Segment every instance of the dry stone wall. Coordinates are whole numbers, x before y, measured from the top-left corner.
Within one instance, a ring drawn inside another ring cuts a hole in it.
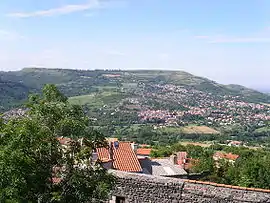
[[[117,178],[117,184],[112,192],[113,198],[110,202],[112,203],[116,202],[115,197],[125,197],[125,203],[196,203],[229,203],[227,202],[236,203],[270,203],[270,191],[264,190],[253,191],[256,189],[245,189],[237,187],[222,187],[216,184],[214,185],[210,183],[197,182],[171,178],[160,177],[142,174],[135,174],[118,171],[113,171],[113,173]]]

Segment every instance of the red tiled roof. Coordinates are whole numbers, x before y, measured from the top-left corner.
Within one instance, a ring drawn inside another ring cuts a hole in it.
[[[116,150],[113,146],[113,168],[117,170],[129,172],[141,172],[142,170],[141,166],[138,159],[129,142],[119,142],[119,148],[117,149]],[[110,160],[108,148],[97,148],[98,157],[101,161]]]
[[[53,177],[52,180],[53,184],[58,184],[63,180],[61,178]]]
[[[151,148],[139,148],[138,147],[137,152],[138,155],[142,155],[149,156],[152,150]]]
[[[214,155],[214,157],[227,159],[231,160],[235,160],[240,157],[239,156],[239,155],[234,154],[230,153],[216,152]]]
[[[243,142],[239,141],[232,141],[229,143],[234,144],[241,144]]]
[[[62,137],[58,137],[57,139],[60,143],[62,145],[68,145],[71,140],[72,142],[72,139],[70,138]]]

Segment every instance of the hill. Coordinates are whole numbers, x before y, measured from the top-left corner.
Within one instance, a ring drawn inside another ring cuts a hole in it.
[[[30,89],[23,84],[18,82],[12,81],[4,81],[0,79],[0,112],[6,110],[4,109],[12,108],[16,106],[21,105],[23,100],[26,98],[29,93],[29,91]]]
[[[1,103],[2,109],[5,109],[21,103],[26,97],[29,92],[38,92],[44,84],[50,83],[57,84],[62,91],[69,96],[76,96],[94,93],[103,89],[119,89],[120,87],[132,89],[132,84],[134,90],[140,83],[149,84],[158,84],[162,85],[167,84],[171,84],[184,87],[219,95],[231,95],[240,96],[242,100],[253,102],[269,103],[270,99],[269,95],[237,85],[222,85],[202,77],[195,76],[183,71],[168,71],[146,70],[122,71],[86,70],[53,69],[25,68],[20,71],[6,72],[0,72],[0,83]]]
[[[34,92],[39,93],[43,85],[49,83],[56,84],[61,91],[70,98],[71,103],[83,105],[86,111],[92,119],[95,128],[99,128],[107,136],[121,136],[126,139],[141,142],[153,141],[166,142],[182,138],[203,140],[208,139],[221,138],[225,135],[245,138],[254,137],[261,137],[265,140],[267,135],[260,133],[257,129],[270,126],[270,105],[270,96],[239,85],[223,85],[211,80],[182,71],[136,70],[125,71],[119,70],[86,70],[52,69],[24,68],[20,71],[8,72],[0,72],[0,104],[2,112],[21,105],[29,93]],[[166,127],[172,131],[162,130],[158,127]]]
[[[229,84],[231,85],[226,85],[225,87],[230,90],[235,91],[236,94],[241,94],[246,96],[244,97],[250,98],[248,99],[254,100],[258,102],[262,101],[266,101],[268,100],[269,102],[269,95],[252,89],[247,88],[243,86],[234,84]]]

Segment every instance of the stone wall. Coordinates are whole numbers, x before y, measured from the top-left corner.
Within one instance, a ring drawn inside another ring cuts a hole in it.
[[[113,198],[109,203],[116,203],[116,197],[125,197],[125,203],[162,203],[205,203],[209,202],[218,203],[225,203],[229,202],[236,203],[244,202],[248,203],[252,202],[259,203],[270,203],[270,190],[266,190],[242,188],[233,186],[229,186],[212,183],[208,183],[204,182],[170,178],[160,177],[142,174],[135,174],[118,171],[111,172],[117,177],[118,181],[112,193]]]

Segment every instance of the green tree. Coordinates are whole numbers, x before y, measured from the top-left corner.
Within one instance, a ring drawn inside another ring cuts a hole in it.
[[[98,202],[102,199],[107,198],[107,195],[114,183],[114,178],[109,174],[97,163],[92,161],[92,152],[98,147],[105,146],[106,142],[102,134],[93,130],[90,126],[90,120],[85,116],[81,106],[73,105],[69,104],[67,98],[53,85],[45,85],[42,96],[34,95],[30,96],[27,106],[29,111],[26,117],[9,120],[7,123],[1,122],[0,137],[0,202],[62,202]],[[59,137],[67,137],[72,138],[67,148],[61,146],[57,138]],[[60,180],[57,185],[53,180]]]

